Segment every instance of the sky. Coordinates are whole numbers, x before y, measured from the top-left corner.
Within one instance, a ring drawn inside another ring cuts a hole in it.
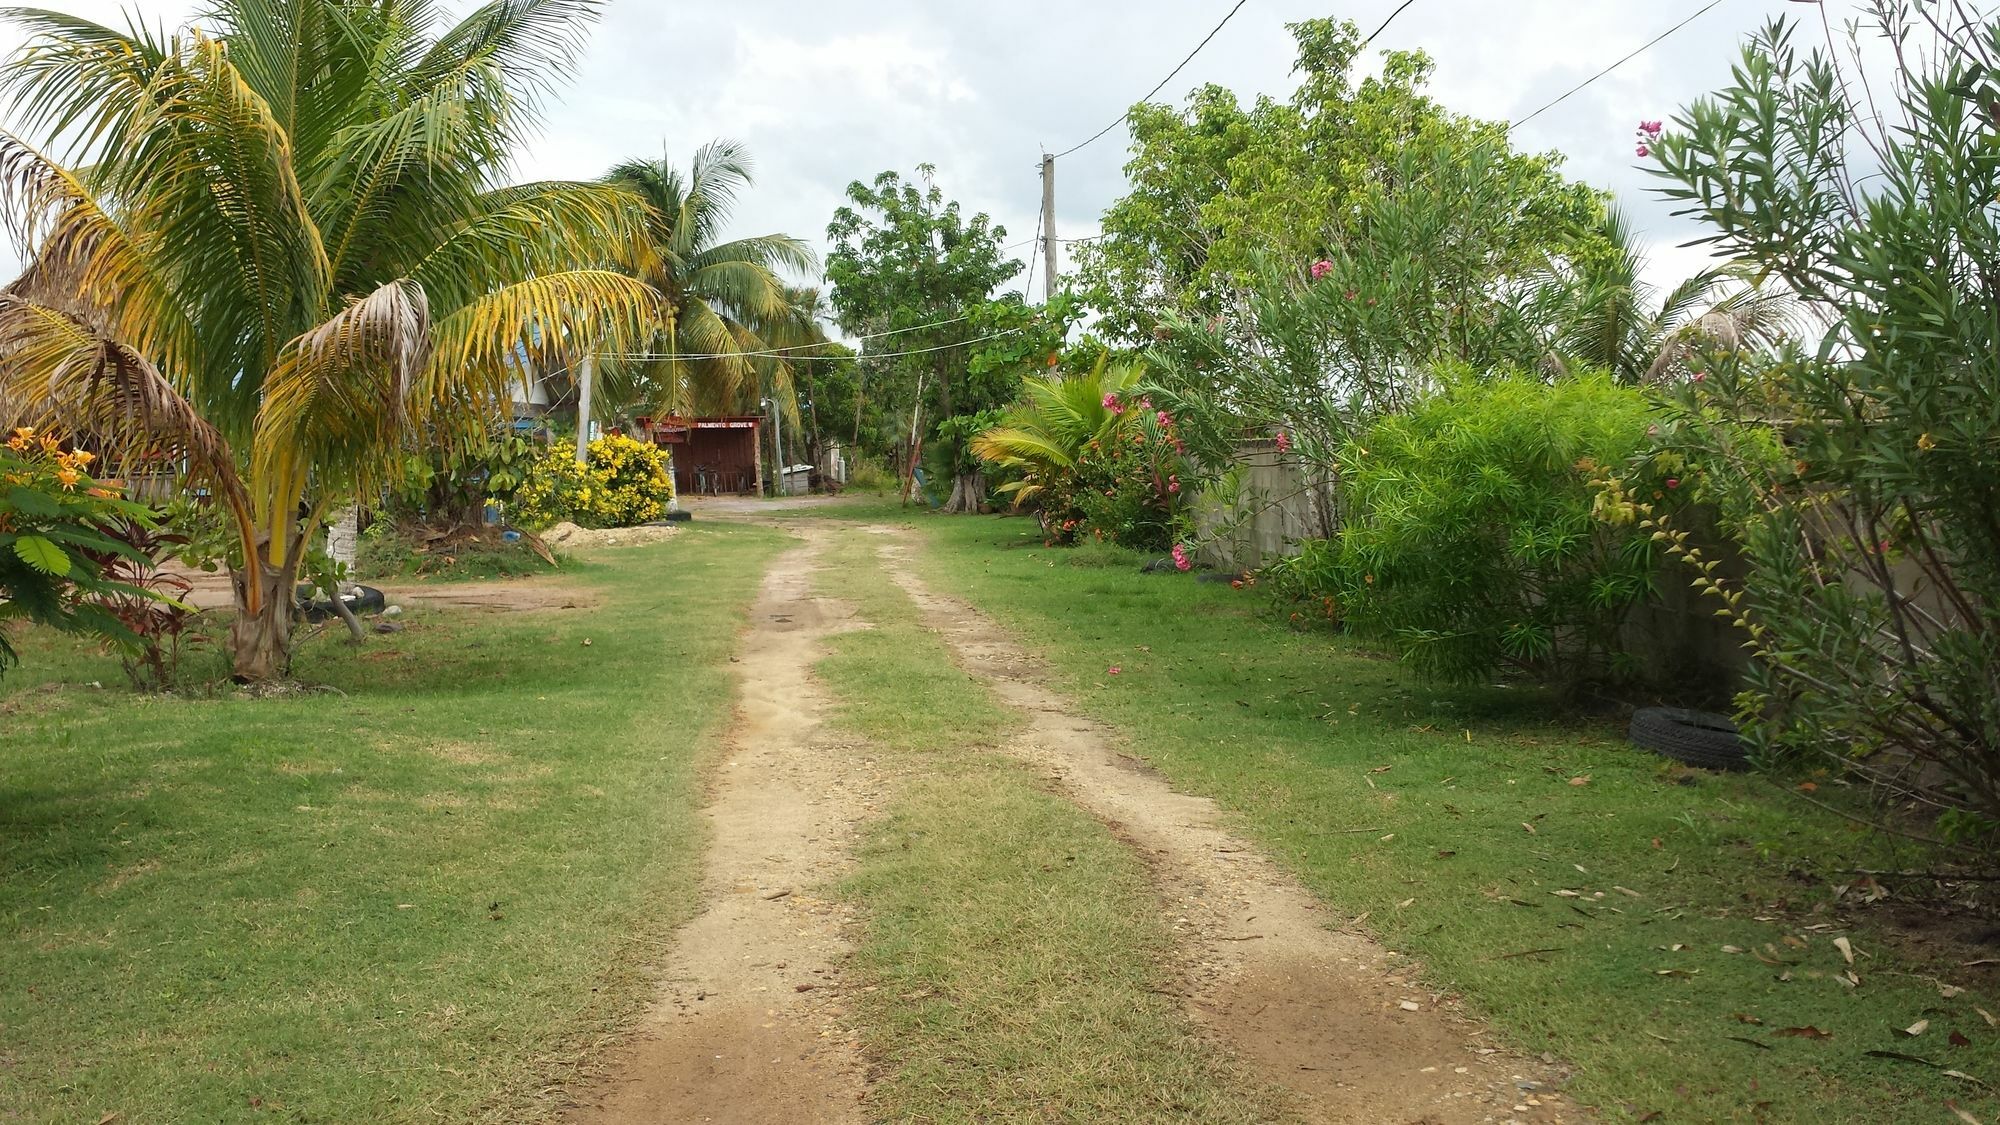
[[[1033,238],[1040,201],[1039,154],[1068,148],[1099,130],[1168,74],[1229,10],[1235,0],[1015,0],[1005,4],[904,0],[733,0],[725,5],[609,0],[587,53],[546,116],[545,136],[520,158],[522,178],[593,178],[622,158],[668,154],[683,166],[699,144],[721,135],[746,143],[756,160],[757,181],[731,222],[734,234],[787,233],[825,249],[825,229],[849,182],[929,162],[947,195],[996,218],[1014,244]],[[1705,0],[1414,0],[1377,40],[1377,47],[1426,50],[1437,62],[1431,92],[1452,109],[1490,119],[1517,120],[1701,8]],[[1744,36],[1778,14],[1817,19],[1816,8],[1791,0],[1720,0],[1717,8],[1516,132],[1518,148],[1565,153],[1568,173],[1612,192],[1645,233],[1654,280],[1670,284],[1701,265],[1703,252],[1677,248],[1693,231],[1646,191],[1649,179],[1633,156],[1633,130],[1641,119],[1661,118],[1725,82]],[[1250,0],[1156,100],[1176,101],[1207,82],[1231,87],[1243,98],[1290,95],[1294,52],[1287,22],[1332,15],[1372,31],[1402,0]],[[1058,163],[1056,228],[1063,239],[1094,234],[1102,211],[1122,193],[1127,137],[1122,127]],[[47,5],[118,26],[130,5],[90,0],[40,0]],[[172,0],[136,6],[148,23],[183,24],[198,5]],[[0,27],[0,51],[13,52],[20,34]],[[0,247],[0,271],[18,269],[12,247]],[[1826,0],[1838,18],[1850,14],[1854,0]]]

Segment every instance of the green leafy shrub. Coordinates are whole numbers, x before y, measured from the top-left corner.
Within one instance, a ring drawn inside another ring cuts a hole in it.
[[[513,523],[536,531],[566,520],[588,528],[627,527],[660,519],[675,496],[669,458],[659,447],[621,435],[610,435],[590,443],[587,465],[577,465],[572,449],[561,446],[550,447],[533,457],[508,509]]]
[[[1601,465],[1625,462],[1647,442],[1648,404],[1641,392],[1618,387],[1605,375],[1565,379],[1551,384],[1523,376],[1498,376],[1482,380],[1456,379],[1405,414],[1381,419],[1348,445],[1342,455],[1345,519],[1331,573],[1299,588],[1332,591],[1346,626],[1357,635],[1390,644],[1424,677],[1446,681],[1478,681],[1506,666],[1571,685],[1619,672],[1615,634],[1626,610],[1653,590],[1654,555],[1651,537],[1595,519],[1592,481]]]
[[[534,444],[509,431],[492,437],[467,450],[446,442],[434,443],[426,452],[405,455],[400,478],[391,492],[387,513],[400,522],[407,520],[449,527],[480,523],[487,501],[507,502],[525,481],[528,468],[537,456]]]
[[[149,527],[154,523],[146,507],[122,499],[114,488],[99,485],[86,472],[94,458],[88,452],[63,450],[57,441],[23,427],[0,444],[0,627],[12,620],[25,620],[65,631],[98,635],[137,650],[145,644],[112,607],[127,600],[158,601],[159,593],[120,579],[115,564],[150,565],[151,561],[120,532],[125,526]],[[19,660],[4,631],[0,628],[0,674]]]
[[[1648,512],[1664,542],[1702,569],[1701,582],[1747,632],[1757,659],[1739,709],[1751,739],[1765,752],[1806,754],[1874,781],[1896,806],[1940,809],[1939,832],[1992,855],[2000,848],[2000,428],[2000,238],[1992,203],[2000,194],[1999,77],[1990,60],[1996,25],[1972,26],[1964,8],[1885,0],[1871,14],[1888,43],[1923,37],[1933,50],[1898,53],[1866,116],[1857,113],[1840,57],[1794,47],[1792,24],[1775,23],[1747,45],[1731,86],[1683,111],[1657,145],[1668,196],[1711,227],[1718,250],[1742,257],[1823,314],[1821,334],[1771,363],[1718,364],[1684,387],[1663,435],[1664,455],[1681,457],[1741,542],[1748,572],[1741,584],[1714,579],[1671,519]]]

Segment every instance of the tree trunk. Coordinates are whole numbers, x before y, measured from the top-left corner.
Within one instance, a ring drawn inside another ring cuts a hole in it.
[[[299,554],[293,551],[284,567],[271,567],[253,558],[244,569],[231,571],[236,610],[228,641],[233,667],[233,679],[239,683],[255,683],[280,679],[288,672],[292,626],[295,609],[295,589]],[[255,614],[248,609],[250,589],[259,591],[261,605]]]
[[[956,474],[952,494],[941,511],[950,514],[970,514],[984,511],[987,488],[983,472],[976,472]]]

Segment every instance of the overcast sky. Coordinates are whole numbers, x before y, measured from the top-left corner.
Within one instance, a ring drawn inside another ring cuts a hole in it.
[[[1235,0],[1021,0],[1000,4],[899,0],[735,0],[724,5],[610,0],[586,58],[559,102],[549,107],[547,136],[521,159],[522,177],[595,177],[620,158],[669,152],[681,163],[705,140],[724,135],[747,143],[757,160],[758,183],[735,217],[736,233],[789,232],[824,248],[826,224],[850,180],[933,162],[946,194],[995,216],[1015,243],[1032,238],[1039,201],[1039,153],[1067,148],[1100,129],[1167,74],[1230,8]],[[1379,39],[1377,46],[1424,49],[1438,64],[1432,92],[1454,109],[1493,119],[1518,119],[1697,10],[1703,0],[1416,0]],[[1656,244],[1656,277],[1683,277],[1701,255],[1671,248],[1688,235],[1649,194],[1632,152],[1632,130],[1641,118],[1666,118],[1683,103],[1723,83],[1744,35],[1779,13],[1811,18],[1814,8],[1785,0],[1724,0],[1716,9],[1516,133],[1519,147],[1564,152],[1570,173],[1614,192]],[[1292,91],[1289,21],[1335,15],[1372,30],[1401,0],[1251,0],[1159,97],[1165,101],[1211,81],[1233,88],[1244,98]],[[1126,138],[1122,128],[1060,163],[1057,234],[1065,238],[1093,234],[1102,211],[1122,193]],[[125,5],[97,0],[41,0],[48,5],[118,25]],[[198,5],[177,1],[137,6],[148,22],[184,22]],[[5,28],[0,45],[11,53],[20,36]],[[12,264],[12,247],[0,251],[0,267]],[[1851,0],[1827,0],[1840,13]]]

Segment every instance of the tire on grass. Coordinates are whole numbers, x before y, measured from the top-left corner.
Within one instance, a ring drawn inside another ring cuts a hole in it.
[[[1634,713],[1629,730],[1629,740],[1639,746],[1692,766],[1711,769],[1738,770],[1748,768],[1747,752],[1735,722],[1726,715],[1679,708],[1642,708]]]

